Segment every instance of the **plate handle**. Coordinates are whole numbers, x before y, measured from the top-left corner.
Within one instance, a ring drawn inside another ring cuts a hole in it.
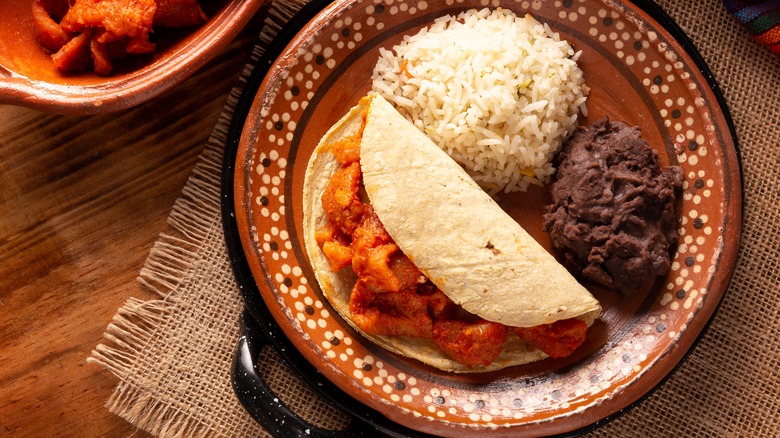
[[[240,335],[235,352],[232,373],[232,384],[239,400],[250,415],[275,437],[351,438],[383,436],[381,432],[373,429],[362,421],[358,421],[353,417],[347,429],[339,430],[331,430],[320,428],[309,423],[300,417],[276,395],[267,384],[255,365],[263,348],[270,343],[263,335],[257,323],[249,312],[245,309],[240,316]]]

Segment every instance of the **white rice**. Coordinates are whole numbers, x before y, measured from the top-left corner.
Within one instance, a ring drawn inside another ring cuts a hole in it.
[[[505,9],[490,10],[486,8],[443,17],[413,36],[408,36],[391,51],[383,48],[372,75],[373,89],[395,105],[398,110],[464,167],[479,184],[490,193],[525,191],[529,185],[546,183],[554,172],[551,160],[577,125],[578,112],[586,112],[585,103],[588,90],[576,61],[579,56],[566,41],[529,15],[522,18]]]

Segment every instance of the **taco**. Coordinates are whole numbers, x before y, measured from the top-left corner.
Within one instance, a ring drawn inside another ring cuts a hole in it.
[[[598,301],[486,193],[450,157],[378,95],[369,94],[324,135],[309,161],[304,182],[303,228],[306,252],[322,292],[339,314],[363,336],[389,350],[446,371],[461,372],[491,371],[547,358],[568,356],[585,340],[585,332],[602,311]]]

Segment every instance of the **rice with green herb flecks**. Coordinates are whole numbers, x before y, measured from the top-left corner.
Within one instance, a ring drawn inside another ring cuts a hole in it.
[[[484,189],[491,193],[525,191],[529,185],[546,183],[554,172],[551,161],[567,137],[576,127],[578,114],[584,111],[588,90],[576,61],[580,55],[545,24],[541,24],[531,16],[519,17],[506,9],[465,11],[457,16],[443,16],[415,35],[408,36],[391,50],[382,49],[372,76],[372,89],[388,100],[407,118],[465,168]]]

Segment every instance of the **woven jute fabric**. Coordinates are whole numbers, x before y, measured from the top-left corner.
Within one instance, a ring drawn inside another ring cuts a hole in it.
[[[652,394],[621,416],[588,434],[595,437],[780,437],[780,205],[780,94],[774,88],[780,81],[780,58],[758,44],[731,18],[718,0],[661,0],[659,4],[688,35],[712,71],[724,95],[735,124],[740,144],[744,182],[744,226],[740,253],[732,282],[713,322],[682,366]],[[240,84],[233,92],[205,150],[170,215],[171,231],[160,236],[139,276],[140,284],[157,292],[161,298],[149,301],[128,299],[105,332],[106,341],[95,348],[88,360],[109,370],[118,377],[118,386],[106,406],[113,412],[152,434],[167,437],[228,436],[263,436],[268,434],[243,410],[231,388],[230,373],[233,352],[238,336],[238,317],[243,305],[226,253],[219,207],[220,173],[227,126],[241,89]],[[261,353],[261,370],[280,397],[304,418],[318,426],[337,429],[349,421],[343,414],[323,403],[295,377],[271,348]],[[271,40],[304,2],[300,0],[278,0],[273,3],[251,62],[241,76],[245,79]]]

